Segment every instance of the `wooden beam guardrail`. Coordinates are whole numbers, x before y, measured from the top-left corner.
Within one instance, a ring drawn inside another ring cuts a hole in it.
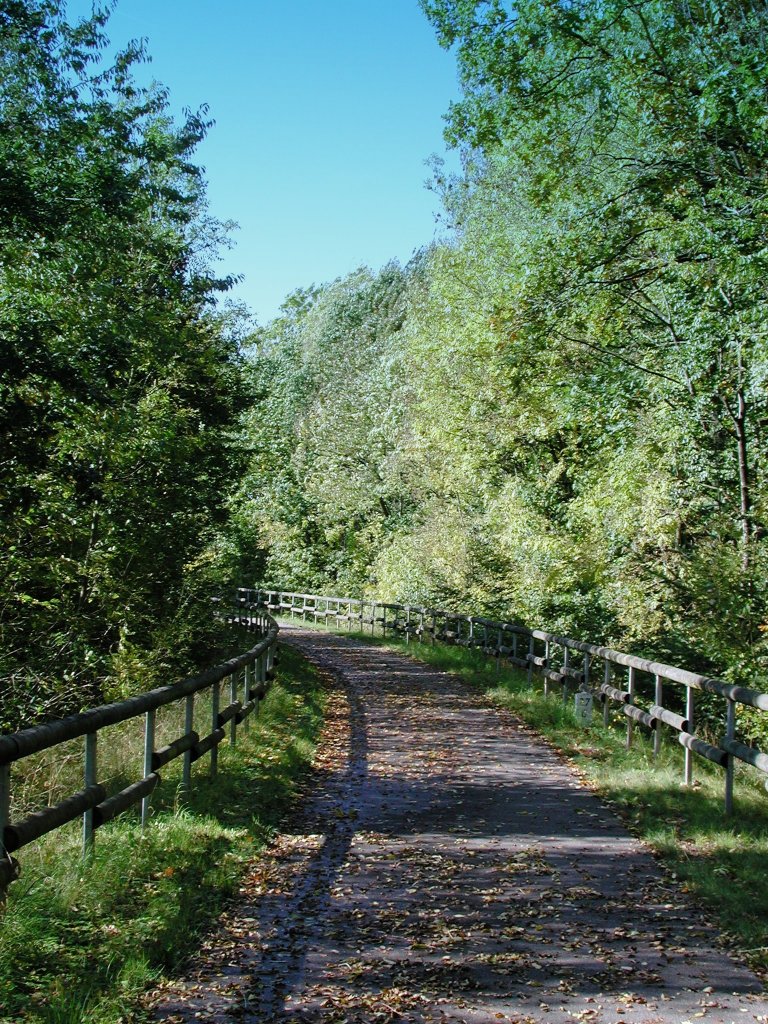
[[[498,665],[504,662],[542,678],[547,695],[551,684],[560,684],[564,701],[574,689],[593,690],[603,706],[604,722],[609,722],[611,705],[618,705],[626,728],[626,743],[630,746],[637,726],[650,730],[657,755],[666,729],[676,733],[678,742],[684,747],[684,783],[693,785],[693,755],[697,755],[725,768],[725,813],[732,813],[735,761],[746,764],[762,773],[768,790],[768,755],[736,738],[737,705],[768,712],[768,693],[738,685],[645,658],[516,623],[421,606],[341,596],[310,595],[273,588],[245,588],[239,591],[242,600],[259,601],[280,613],[305,618],[321,604],[323,621],[345,622],[349,631],[356,623],[360,630],[391,632],[410,638],[414,636],[436,642],[479,648],[496,659]],[[695,691],[710,693],[724,700],[725,735],[717,745],[695,733]],[[673,707],[664,706],[664,689],[671,691]],[[591,680],[601,664],[604,679],[600,684]]]
[[[150,795],[160,782],[158,770],[176,758],[183,757],[182,788],[188,791],[191,785],[191,765],[210,752],[210,774],[217,774],[217,749],[228,733],[223,726],[229,722],[230,742],[234,744],[236,728],[258,709],[259,702],[266,696],[268,681],[274,677],[279,626],[266,607],[256,601],[246,600],[239,590],[234,608],[228,619],[256,634],[258,642],[247,652],[197,675],[127,699],[13,733],[0,736],[0,900],[6,887],[19,875],[19,865],[12,855],[28,844],[79,817],[83,817],[83,851],[86,856],[92,848],[96,830],[130,807],[141,804],[143,825],[148,821]],[[18,821],[12,821],[12,766],[26,757],[79,738],[84,738],[84,788],[53,805],[34,811]],[[109,795],[106,785],[97,781],[97,739],[101,729],[144,716],[143,776],[120,791]],[[171,704],[183,704],[186,731],[161,749],[155,749],[155,716],[158,709]],[[212,717],[210,734],[202,738],[193,728],[195,696],[205,691],[211,692]],[[225,708],[219,710],[219,687],[224,679],[229,679],[231,700]]]

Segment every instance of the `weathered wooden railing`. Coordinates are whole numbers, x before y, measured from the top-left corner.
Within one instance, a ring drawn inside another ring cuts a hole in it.
[[[768,693],[732,684],[676,667],[518,624],[427,608],[343,597],[311,595],[279,590],[244,589],[238,592],[242,601],[260,600],[271,612],[324,622],[342,623],[351,628],[391,631],[401,635],[477,648],[500,662],[506,662],[542,678],[547,696],[557,687],[564,701],[572,691],[590,692],[603,706],[604,721],[608,723],[612,706],[618,708],[626,725],[626,746],[631,745],[635,728],[644,727],[653,735],[654,752],[658,753],[665,728],[675,734],[684,751],[684,784],[693,784],[693,757],[694,753],[725,769],[725,810],[732,814],[735,765],[737,761],[750,765],[768,777],[768,755],[737,737],[737,705],[768,711]],[[716,744],[696,733],[695,691],[713,694],[722,699],[724,734]]]
[[[243,654],[202,673],[118,702],[93,708],[82,713],[55,720],[0,737],[0,894],[19,873],[18,863],[12,855],[22,847],[81,816],[83,820],[83,849],[86,854],[94,843],[94,831],[140,801],[142,825],[148,822],[151,794],[160,782],[159,770],[177,757],[183,757],[181,789],[188,792],[192,782],[192,764],[208,753],[211,776],[216,774],[218,746],[229,736],[230,745],[235,745],[237,725],[245,721],[264,697],[274,672],[278,625],[266,609],[254,602],[239,601],[231,619],[259,636],[258,643]],[[38,810],[17,821],[11,821],[12,765],[25,758],[82,737],[84,788],[53,805]],[[106,784],[98,781],[97,746],[100,730],[144,715],[144,739],[140,778],[118,792],[109,794]],[[157,709],[183,701],[184,733],[158,750],[155,745]],[[195,696],[210,691],[210,733],[202,738],[194,729]],[[220,684],[229,678],[229,704],[221,708]]]

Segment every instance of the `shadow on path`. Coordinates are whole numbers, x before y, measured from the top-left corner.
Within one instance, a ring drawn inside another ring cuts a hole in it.
[[[687,896],[664,879],[651,856],[580,782],[560,757],[462,682],[391,651],[334,635],[286,628],[284,639],[338,678],[342,689],[330,701],[326,743],[297,815],[253,872],[248,898],[202,955],[194,977],[156,1010],[158,1020],[379,1024],[393,1022],[572,1022],[670,1024],[768,1020],[768,1007],[757,979],[715,947],[713,930]]]

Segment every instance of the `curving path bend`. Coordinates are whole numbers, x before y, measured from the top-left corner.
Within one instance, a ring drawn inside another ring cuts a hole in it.
[[[494,1022],[566,1024],[727,1024],[768,1020],[768,1000],[758,979],[716,946],[716,933],[689,898],[662,875],[650,854],[579,780],[567,764],[507,715],[461,681],[386,649],[319,632],[284,627],[281,637],[329,672],[328,721],[320,752],[296,815],[253,868],[239,902],[200,953],[187,979],[154,994],[153,1016],[170,1024],[195,1021],[271,1024],[434,1024]]]

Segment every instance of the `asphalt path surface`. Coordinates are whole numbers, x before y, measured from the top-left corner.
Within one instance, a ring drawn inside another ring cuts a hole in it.
[[[517,721],[464,682],[385,648],[318,631],[285,628],[280,635],[328,673],[327,720],[316,761],[294,815],[248,875],[240,898],[196,958],[187,977],[155,993],[154,1018],[174,1024],[189,1021],[318,1024],[394,1024],[398,1022],[479,1022],[627,1024],[722,1024],[768,1020],[768,1000],[758,979],[728,955],[700,907],[663,873],[649,852],[580,780],[568,763]]]

